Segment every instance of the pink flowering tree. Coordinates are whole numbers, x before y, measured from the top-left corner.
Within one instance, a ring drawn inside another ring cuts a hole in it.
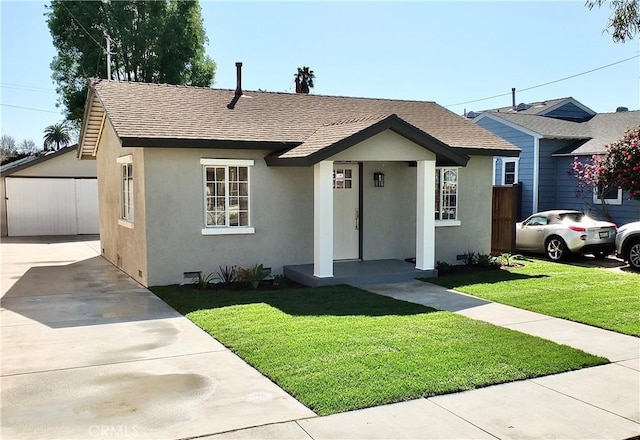
[[[607,146],[607,152],[601,163],[602,173],[610,184],[617,186],[628,192],[631,199],[640,200],[640,126],[626,132],[621,139]]]
[[[571,167],[567,173],[577,180],[577,190],[576,195],[582,200],[585,205],[589,206],[590,210],[600,210],[604,216],[609,219],[611,218],[608,212],[608,208],[604,196],[609,184],[608,176],[603,166],[603,155],[593,155],[586,161],[581,160],[578,156],[575,157]],[[593,194],[595,190],[597,198],[601,200],[603,204],[597,205],[593,202]]]
[[[579,197],[592,208],[596,208],[592,201],[592,193],[595,188],[598,198],[603,201],[599,208],[606,217],[610,218],[605,200],[603,196],[607,189],[613,187],[619,187],[628,192],[631,199],[640,200],[640,126],[626,132],[620,140],[605,146],[606,152],[602,155],[594,155],[586,162],[581,161],[578,157],[574,158],[571,169],[567,172],[577,180]]]

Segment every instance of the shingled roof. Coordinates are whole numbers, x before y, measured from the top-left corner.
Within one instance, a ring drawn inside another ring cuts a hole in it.
[[[543,116],[522,114],[492,113],[491,117],[504,120],[536,133],[546,139],[575,139],[575,142],[555,153],[554,155],[588,155],[604,153],[607,145],[621,138],[625,132],[636,127],[640,126],[640,110],[597,114],[587,121],[583,122],[567,121]]]
[[[251,91],[245,91],[232,110],[226,106],[234,99],[234,90],[99,80],[92,80],[83,121],[80,156],[94,156],[105,117],[110,121],[123,146],[169,147],[252,148],[261,148],[285,152],[296,147],[303,148],[293,153],[296,157],[312,154],[368,127],[374,121],[393,115],[442,144],[465,154],[508,155],[518,156],[519,148],[433,102],[344,97]]]

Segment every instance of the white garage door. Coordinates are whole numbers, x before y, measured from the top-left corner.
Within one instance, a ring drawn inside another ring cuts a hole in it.
[[[38,178],[6,178],[7,216],[8,236],[58,235],[95,234],[99,233],[97,179],[80,179],[64,178],[60,179]]]

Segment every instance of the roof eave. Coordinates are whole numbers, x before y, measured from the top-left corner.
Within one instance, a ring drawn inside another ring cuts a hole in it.
[[[208,139],[178,138],[129,137],[125,136],[120,137],[122,147],[145,148],[205,148],[214,149],[271,150],[280,151],[290,148],[299,144],[299,143],[272,141],[250,141],[230,140]]]
[[[327,147],[306,156],[285,158],[280,157],[282,153],[278,155],[271,155],[264,158],[268,166],[312,166],[337,154],[369,138],[388,129],[423,147],[435,153],[438,161],[465,167],[470,158],[466,154],[456,150],[448,145],[408,123],[396,115],[393,114],[356,133],[338,141]]]

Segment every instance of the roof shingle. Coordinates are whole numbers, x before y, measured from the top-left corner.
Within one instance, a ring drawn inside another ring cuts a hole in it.
[[[233,90],[100,80],[93,80],[91,87],[102,104],[120,139],[163,139],[284,143],[293,146],[307,142],[306,146],[315,148],[351,131],[361,124],[371,124],[371,120],[393,114],[451,147],[491,153],[519,151],[517,147],[433,102],[344,97],[267,92],[245,91],[232,110],[226,107],[235,95]],[[334,125],[343,120],[343,127]]]

